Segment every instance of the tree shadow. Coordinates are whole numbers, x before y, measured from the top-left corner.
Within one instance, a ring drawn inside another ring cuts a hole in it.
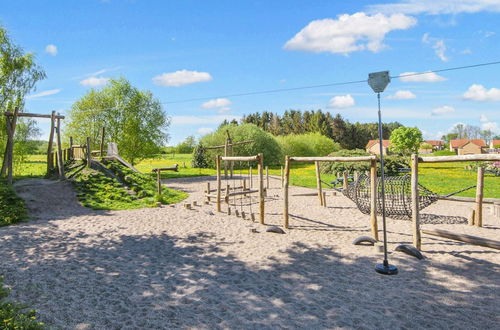
[[[33,304],[40,312],[42,320],[57,328],[87,327],[92,328],[249,328],[258,329],[291,328],[437,328],[448,327],[493,329],[497,323],[500,308],[497,303],[499,295],[498,265],[464,253],[459,256],[468,262],[422,262],[415,259],[392,257],[400,269],[400,275],[388,277],[375,273],[374,266],[381,261],[378,256],[346,257],[330,247],[309,245],[297,242],[276,255],[246,263],[225,250],[240,242],[227,240],[212,233],[202,232],[184,237],[155,234],[146,236],[122,235],[107,239],[106,233],[78,238],[78,234],[62,231],[52,235],[31,237],[29,232],[11,230],[8,235],[4,235],[0,244],[4,257],[1,262],[8,283],[14,283],[16,297]],[[446,277],[453,277],[457,287],[450,286]]]

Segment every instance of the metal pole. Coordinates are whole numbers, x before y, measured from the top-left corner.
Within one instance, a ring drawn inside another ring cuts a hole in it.
[[[384,249],[384,256],[383,265],[376,265],[376,271],[383,274],[389,274],[387,275],[397,274],[398,271],[396,267],[388,264],[387,247],[387,235],[386,228],[385,205],[385,179],[384,168],[383,145],[383,133],[381,115],[380,97],[380,93],[377,93],[378,103],[378,122],[379,140],[379,144],[381,168],[381,182],[382,204],[382,217],[383,227]]]

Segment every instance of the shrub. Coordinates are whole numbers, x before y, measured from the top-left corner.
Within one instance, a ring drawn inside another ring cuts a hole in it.
[[[385,173],[390,176],[394,176],[400,174],[401,172],[400,170],[404,168],[409,168],[410,166],[410,158],[408,157],[399,156],[395,155],[384,156],[384,161]]]
[[[233,147],[233,155],[246,156],[256,155],[263,152],[265,165],[277,165],[282,161],[283,155],[279,145],[274,136],[264,131],[255,125],[251,124],[234,125],[230,124],[221,127],[216,131],[201,138],[200,143],[204,146],[211,146],[224,145],[227,137],[227,132],[229,132],[233,142],[248,140],[254,140],[253,143],[238,145]],[[204,150],[204,160],[208,167],[215,168],[215,157],[217,154],[221,155],[225,152],[222,148],[217,150]],[[234,167],[237,167],[237,162]]]
[[[207,162],[205,160],[205,152],[202,144],[200,142],[195,148],[193,152],[192,163],[192,167],[195,168],[207,168],[208,166]]]
[[[284,155],[297,156],[324,156],[332,152],[340,150],[340,145],[329,138],[318,133],[307,133],[307,134],[279,136],[276,138]]]
[[[354,171],[363,172],[367,171],[371,168],[369,162],[322,162],[320,165],[320,169],[321,173],[332,174],[341,174],[346,171],[353,173]],[[355,157],[358,156],[369,156],[370,154],[365,151],[361,149],[348,150],[345,149],[332,153],[327,156]]]
[[[19,222],[27,219],[28,215],[26,207],[24,202],[21,198],[17,196],[15,192],[4,180],[0,180],[0,226],[4,226]]]
[[[187,154],[192,153],[195,147],[196,142],[194,136],[188,136],[185,140],[178,144],[175,148],[175,152],[178,153],[183,154]]]

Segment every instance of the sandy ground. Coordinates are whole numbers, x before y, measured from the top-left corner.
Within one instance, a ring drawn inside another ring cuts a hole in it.
[[[203,205],[191,210],[183,209],[182,204],[158,208],[126,211],[93,211],[80,206],[68,183],[27,180],[19,183],[16,189],[28,202],[33,221],[0,229],[0,268],[7,285],[13,288],[12,298],[29,304],[38,311],[40,320],[54,328],[77,329],[241,328],[259,329],[273,328],[423,328],[498,329],[500,322],[500,251],[430,236],[423,236],[423,252],[426,257],[423,261],[393,250],[399,243],[411,244],[411,222],[387,219],[389,259],[401,272],[395,276],[378,275],[373,267],[382,261],[382,253],[372,246],[352,246],[353,238],[369,234],[369,217],[360,213],[352,202],[344,197],[327,197],[328,208],[319,207],[317,197],[290,197],[291,227],[284,235],[265,232],[266,227],[226,214],[227,206],[223,205],[223,213],[216,213],[213,205]],[[500,222],[486,207],[483,228],[471,227],[465,224],[423,224],[424,229],[434,227],[500,240]],[[469,215],[472,204],[440,201],[422,211],[428,218],[460,223]],[[283,206],[279,180],[273,179],[266,203],[266,223],[280,225]],[[189,201],[202,203],[206,180],[214,180],[206,177],[165,181],[167,185],[190,193]],[[314,191],[306,188],[291,187],[291,194]],[[258,205],[254,199],[251,211],[256,212]],[[242,207],[250,214],[249,205]]]

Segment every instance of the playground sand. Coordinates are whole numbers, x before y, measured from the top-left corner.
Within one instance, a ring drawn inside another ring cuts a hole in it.
[[[422,249],[426,259],[422,261],[394,250],[398,244],[411,244],[411,221],[387,219],[389,261],[400,269],[397,276],[386,276],[375,273],[374,266],[384,258],[378,247],[352,245],[353,239],[361,235],[370,235],[369,216],[361,214],[352,202],[344,197],[327,195],[327,208],[320,207],[317,197],[290,197],[290,228],[285,235],[265,232],[266,227],[225,213],[228,207],[223,203],[223,213],[216,213],[214,205],[202,204],[205,181],[215,179],[206,177],[164,181],[169,187],[185,190],[191,194],[187,202],[197,201],[203,205],[184,210],[183,203],[159,208],[124,211],[93,211],[80,206],[68,184],[43,181],[22,181],[16,188],[27,201],[33,220],[23,224],[0,228],[0,266],[6,285],[13,288],[11,296],[37,310],[40,320],[55,328],[87,329],[232,328],[374,328],[441,328],[492,329],[500,325],[500,253],[496,250],[424,235]],[[472,204],[441,201],[421,211],[429,221],[460,222],[470,215]],[[484,213],[484,229],[463,224],[424,224],[422,228],[439,228],[499,240],[500,223],[486,206]],[[266,224],[281,225],[283,205],[279,180],[272,179],[266,202]],[[306,188],[291,187],[290,195],[314,191]],[[257,214],[258,206],[255,202],[251,210]]]

